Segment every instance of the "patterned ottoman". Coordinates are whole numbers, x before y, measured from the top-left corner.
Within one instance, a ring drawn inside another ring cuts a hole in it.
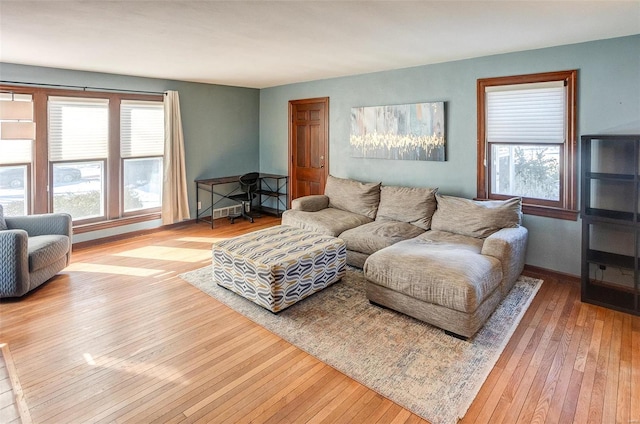
[[[346,255],[346,245],[341,239],[298,228],[286,226],[276,226],[237,237],[213,243],[212,251],[212,271],[213,279],[217,284],[234,292],[273,312],[278,312],[340,280],[345,275]]]

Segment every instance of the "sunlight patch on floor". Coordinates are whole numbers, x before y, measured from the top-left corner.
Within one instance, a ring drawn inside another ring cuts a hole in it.
[[[177,261],[180,262],[200,262],[211,258],[211,251],[208,249],[201,249],[183,248],[159,246],[148,246],[142,248],[134,249],[114,254],[115,256],[119,256],[150,259]]]
[[[124,275],[146,277],[165,272],[165,270],[157,269],[152,269],[132,267],[86,263],[73,263],[64,269],[67,271],[85,272],[104,273]]]
[[[84,353],[83,356],[88,365],[94,366],[97,364],[90,353]]]
[[[152,362],[138,362],[135,357],[124,358],[109,356],[98,356],[95,359],[91,353],[84,353],[83,357],[88,365],[127,373],[135,375],[141,375],[163,381],[168,381],[181,384],[187,384],[182,372],[178,368]]]

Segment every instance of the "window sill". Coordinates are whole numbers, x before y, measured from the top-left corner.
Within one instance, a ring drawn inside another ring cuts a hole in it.
[[[96,231],[128,225],[160,219],[161,217],[161,212],[148,213],[150,214],[132,216],[130,217],[125,217],[117,219],[81,225],[74,225],[73,230],[73,234],[79,234]]]
[[[540,216],[558,219],[568,220],[573,221],[577,221],[579,211],[553,207],[536,205],[528,204],[524,203],[522,206],[522,210],[524,214],[529,215]]]

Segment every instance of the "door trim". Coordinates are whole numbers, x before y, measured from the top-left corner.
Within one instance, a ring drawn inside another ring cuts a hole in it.
[[[320,103],[324,103],[326,113],[325,114],[323,123],[325,136],[324,141],[325,155],[324,164],[325,182],[328,178],[329,174],[329,159],[330,155],[329,148],[329,97],[320,97],[318,98],[291,100],[288,103],[288,177],[287,182],[288,203],[287,208],[291,208],[292,194],[291,187],[292,183],[294,158],[293,157],[293,138],[292,140],[294,119],[293,112],[293,106],[299,104]]]

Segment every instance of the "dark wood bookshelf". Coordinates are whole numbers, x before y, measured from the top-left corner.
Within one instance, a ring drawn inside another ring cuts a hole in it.
[[[581,189],[582,248],[581,291],[582,301],[637,315],[640,315],[640,263],[638,258],[640,247],[640,217],[639,213],[640,167],[640,135],[582,135],[581,140]],[[614,208],[608,209],[592,206],[608,203],[625,206],[622,210]],[[631,281],[612,281],[612,275],[631,276]],[[604,274],[610,267],[621,271],[617,274],[609,274],[605,281]],[[603,279],[599,280],[592,277],[591,273],[602,272]],[[608,185],[595,186],[598,181],[605,181]],[[597,231],[601,232],[598,238],[592,235]],[[618,239],[622,233],[624,242]],[[629,174],[630,168],[636,171]],[[615,191],[607,188],[616,187]]]

